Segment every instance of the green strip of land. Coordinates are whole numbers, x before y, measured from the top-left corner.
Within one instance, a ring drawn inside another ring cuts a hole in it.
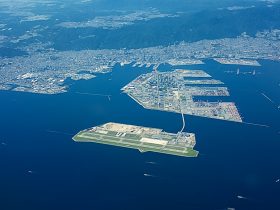
[[[190,147],[181,147],[177,145],[168,145],[164,146],[156,144],[148,143],[144,143],[140,141],[141,137],[141,136],[135,134],[135,135],[130,134],[124,137],[122,137],[116,136],[114,132],[105,134],[103,134],[95,132],[86,131],[82,131],[73,137],[74,142],[75,141],[80,142],[93,142],[95,143],[111,145],[115,146],[128,148],[137,149],[142,152],[149,152],[147,151],[167,154],[180,156],[187,157],[197,157],[199,152]]]

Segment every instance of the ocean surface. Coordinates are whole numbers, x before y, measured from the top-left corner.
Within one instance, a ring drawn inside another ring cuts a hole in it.
[[[205,65],[185,67],[191,69],[203,69],[213,76],[213,78],[222,80],[229,89],[231,94],[230,100],[235,102],[245,122],[265,125],[268,127],[222,121],[186,115],[186,131],[195,132],[197,140],[196,149],[201,152],[198,158],[186,158],[154,153],[141,153],[135,150],[91,143],[76,143],[70,138],[81,130],[108,122],[114,122],[161,128],[168,132],[178,132],[182,125],[181,118],[179,114],[144,109],[120,90],[124,86],[139,75],[152,70],[144,68],[132,68],[131,64],[124,67],[116,66],[111,73],[98,75],[94,79],[86,81],[69,81],[69,93],[55,95],[42,95],[16,92],[0,91],[0,144],[0,201],[1,209],[24,209],[33,210],[66,209],[70,210],[117,209],[127,210],[148,209],[188,209],[192,210],[225,209],[229,207],[240,209],[279,209],[280,183],[275,181],[280,178],[280,125],[279,127],[280,111],[278,107],[280,103],[279,85],[280,77],[280,63],[265,61],[260,61],[263,67],[226,66],[210,60]],[[171,66],[160,66],[161,70],[168,70]],[[256,70],[256,75],[242,74]],[[236,69],[240,68],[240,74],[236,75]],[[104,95],[110,95],[110,100]],[[264,94],[273,101],[268,100]],[[240,199],[236,196],[245,197]]]

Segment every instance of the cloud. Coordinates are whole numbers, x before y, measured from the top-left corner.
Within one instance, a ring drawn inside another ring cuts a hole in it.
[[[20,22],[24,22],[39,21],[45,21],[50,19],[50,16],[44,15],[35,15],[31,16],[28,16],[20,21]]]
[[[226,9],[230,11],[241,10],[243,10],[255,8],[255,6],[253,5],[251,6],[235,6],[227,7]]]

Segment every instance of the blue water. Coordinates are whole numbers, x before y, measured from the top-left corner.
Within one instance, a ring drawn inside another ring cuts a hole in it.
[[[238,209],[279,209],[280,183],[275,182],[280,176],[279,158],[280,140],[279,128],[280,111],[277,107],[280,103],[279,86],[280,76],[279,72],[280,64],[261,60],[263,67],[239,67],[241,72],[256,70],[257,75],[236,75],[223,72],[229,70],[236,71],[237,66],[224,66],[208,60],[206,65],[189,67],[204,69],[216,79],[222,80],[231,91],[231,100],[236,102],[245,122],[264,124],[270,126],[269,128],[191,116],[186,116],[187,131],[195,132],[197,137],[196,149],[200,151],[199,158],[185,158],[154,153],[142,153],[134,150],[90,143],[76,143],[71,140],[72,135],[83,129],[110,121],[161,128],[169,132],[177,132],[181,127],[181,116],[177,114],[144,109],[126,95],[121,93],[120,88],[149,69],[116,66],[112,73],[98,75],[98,77],[88,81],[79,81],[71,84],[68,93],[57,95],[46,95],[1,91],[0,128],[0,199],[1,209],[27,209],[31,210],[58,209],[80,209],[84,210],[95,209],[184,209],[197,210],[234,208]],[[77,94],[76,92],[106,94],[112,95],[110,102],[107,97]],[[273,104],[260,93],[264,93],[276,102]],[[249,199],[238,199],[236,195],[241,195]],[[153,175],[153,177],[145,177],[144,173]],[[169,69],[167,65],[161,69]],[[157,164],[147,164],[151,161]]]

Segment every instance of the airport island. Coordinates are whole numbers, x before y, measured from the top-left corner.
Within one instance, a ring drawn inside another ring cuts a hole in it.
[[[160,129],[139,126],[123,124],[109,122],[105,124],[91,128],[81,131],[73,137],[73,140],[77,142],[91,142],[116,146],[121,147],[136,149],[142,152],[154,152],[186,157],[197,157],[199,152],[193,149],[196,143],[195,136],[193,133],[179,132],[177,134],[164,132]]]

